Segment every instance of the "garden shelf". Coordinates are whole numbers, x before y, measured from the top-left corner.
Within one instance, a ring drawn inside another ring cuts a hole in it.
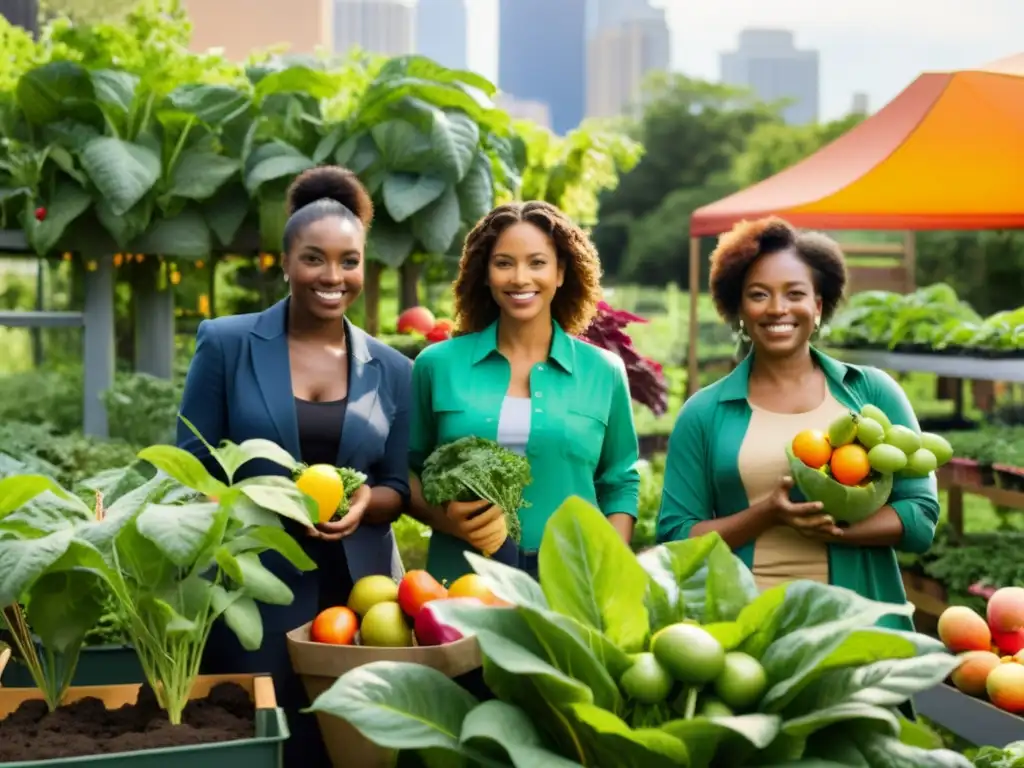
[[[989,745],[1002,748],[1010,743],[1024,739],[1024,718],[999,709],[986,701],[966,695],[949,684],[941,684],[914,697],[916,709],[919,713],[971,743]]]
[[[828,351],[844,361],[860,365],[869,365],[884,369],[903,373],[912,372],[925,372],[947,377],[964,379],[1024,383],[1024,358],[994,358],[933,354],[913,354],[857,349],[835,348]]]

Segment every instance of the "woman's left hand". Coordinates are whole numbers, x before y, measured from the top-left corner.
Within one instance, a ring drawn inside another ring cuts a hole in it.
[[[361,523],[369,504],[372,495],[370,486],[364,484],[355,491],[350,500],[349,510],[340,520],[324,523],[317,525],[318,537],[328,541],[337,541],[354,533]]]

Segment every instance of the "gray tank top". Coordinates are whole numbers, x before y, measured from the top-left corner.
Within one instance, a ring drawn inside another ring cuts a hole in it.
[[[497,434],[497,442],[504,447],[520,455],[525,455],[527,443],[529,438],[531,425],[531,398],[505,396],[500,413]]]

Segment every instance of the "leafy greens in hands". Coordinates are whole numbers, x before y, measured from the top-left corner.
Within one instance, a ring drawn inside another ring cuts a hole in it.
[[[442,506],[449,502],[487,501],[503,510],[506,517],[509,535],[517,544],[520,540],[521,528],[518,513],[525,505],[523,490],[533,481],[528,460],[490,440],[474,436],[468,436],[437,447],[426,459],[420,476],[425,500],[428,504]]]

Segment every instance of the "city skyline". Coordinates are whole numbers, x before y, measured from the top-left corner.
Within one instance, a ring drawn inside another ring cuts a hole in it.
[[[834,0],[825,7],[814,0],[774,0],[770,4],[749,0],[718,0],[714,3],[695,4],[681,0],[652,0],[652,5],[664,7],[672,36],[672,69],[704,80],[719,81],[719,53],[736,48],[740,30],[753,26],[793,30],[798,48],[820,51],[821,120],[833,120],[848,113],[855,93],[866,93],[871,111],[881,108],[924,71],[970,68],[1024,50],[1018,31],[1024,24],[1024,4],[1016,0],[977,0],[969,5],[961,0],[931,0],[928,14],[922,14],[917,3],[894,3],[889,0]],[[470,0],[468,56],[470,68],[497,80],[497,0]]]

